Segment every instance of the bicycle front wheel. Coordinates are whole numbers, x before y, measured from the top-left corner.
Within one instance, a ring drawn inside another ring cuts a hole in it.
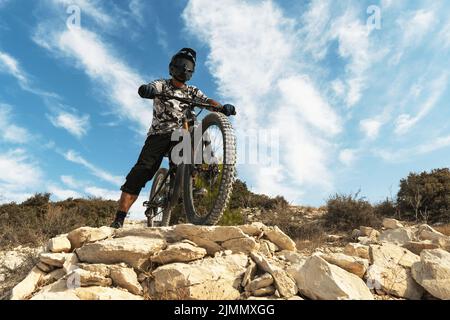
[[[187,219],[191,223],[201,225],[215,225],[220,219],[223,214],[231,196],[235,179],[236,151],[236,142],[234,132],[230,122],[225,115],[218,113],[211,113],[202,120],[202,127],[203,141],[198,148],[194,148],[197,152],[201,152],[202,163],[186,165],[184,169],[183,190],[183,202]]]

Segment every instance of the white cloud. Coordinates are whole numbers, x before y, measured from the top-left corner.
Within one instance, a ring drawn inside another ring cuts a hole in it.
[[[78,138],[80,138],[87,134],[87,132],[90,126],[89,121],[89,115],[80,116],[63,111],[59,111],[57,115],[49,116],[50,121],[55,127],[62,128],[66,130],[71,134]]]
[[[64,175],[60,177],[60,178],[63,183],[70,188],[80,188],[83,184],[75,179],[75,178],[71,176]]]
[[[413,146],[415,147],[396,149],[398,150],[379,149],[374,151],[374,154],[388,162],[401,162],[411,160],[418,156],[428,154],[433,152],[439,150],[450,147],[450,135],[445,135],[447,136],[442,136],[433,138],[419,145]]]
[[[346,82],[348,89],[346,100],[347,105],[351,107],[355,105],[360,101],[362,93],[366,86],[366,72],[374,61],[375,55],[371,53],[371,48],[369,38],[370,30],[363,22],[356,18],[354,13],[348,12],[337,19],[331,26],[331,37],[337,39],[339,43],[339,53],[341,57],[350,60],[346,67],[347,77]]]
[[[67,160],[79,164],[89,169],[92,174],[97,177],[114,185],[119,186],[122,184],[123,177],[115,176],[96,166],[89,162],[73,150],[70,150],[63,155]]]
[[[5,52],[0,51],[0,72],[8,74],[14,77],[18,82],[22,90],[44,97],[59,98],[57,94],[38,89],[30,80],[30,78],[22,68],[18,60],[9,54]]]
[[[0,51],[0,72],[2,72],[7,73],[13,76],[24,86],[28,83],[28,81],[27,77],[21,68],[18,62],[15,58],[8,54]]]
[[[82,194],[74,190],[61,188],[60,186],[54,184],[50,184],[47,188],[47,190],[52,196],[52,200],[57,200],[55,201],[61,200],[65,200],[69,198],[80,199],[78,198],[83,198]]]
[[[314,86],[312,82],[308,77],[302,76],[295,76],[283,79],[278,82],[278,86],[283,99],[287,104],[291,104],[295,110],[297,116],[302,118],[312,126],[317,128],[327,134],[334,135],[339,133],[342,129],[341,120],[329,104],[321,95]]]
[[[41,170],[38,165],[29,159],[25,150],[21,149],[14,149],[0,155],[0,172],[3,172],[0,176],[0,183],[9,185],[20,188],[34,187],[39,185],[43,175]]]
[[[366,137],[372,140],[376,139],[378,137],[380,129],[383,124],[383,121],[376,119],[365,119],[360,121],[360,130],[364,133]]]
[[[11,113],[12,107],[8,105],[0,103],[0,139],[7,142],[14,143],[22,144],[28,142],[31,136],[27,129],[16,125],[12,123],[11,117]]]
[[[23,149],[14,149],[0,154],[0,172],[2,173],[0,176],[0,203],[18,202],[22,202],[33,195],[37,189],[41,187],[44,175],[41,169],[37,163],[31,159]]]
[[[396,124],[395,133],[401,135],[406,133],[420,121],[429,114],[439,101],[443,94],[447,88],[448,80],[448,73],[443,73],[442,75],[430,83],[427,92],[429,92],[427,99],[419,108],[419,110],[415,116],[408,114],[402,114],[397,117]]]
[[[357,150],[351,149],[344,149],[340,151],[339,155],[339,159],[343,164],[347,166],[351,166],[356,161],[357,155]]]
[[[329,188],[332,183],[333,177],[328,167],[333,149],[329,139],[339,133],[342,128],[341,120],[313,80],[302,72],[302,48],[304,43],[297,38],[294,21],[286,17],[280,9],[272,1],[256,2],[228,1],[216,2],[201,0],[193,0],[188,3],[183,15],[187,30],[209,46],[209,50],[207,64],[216,81],[220,93],[238,106],[238,115],[235,122],[238,144],[242,144],[248,130],[267,127],[280,131],[280,162],[271,166],[258,165],[247,169],[255,180],[254,190],[273,195],[282,193],[290,199],[298,202],[303,192],[302,188],[309,185]],[[311,51],[320,50],[311,46]]]
[[[94,82],[103,96],[111,102],[115,107],[114,112],[121,117],[128,119],[139,125],[139,128],[142,132],[150,127],[152,117],[151,102],[140,98],[137,93],[138,87],[145,82],[142,76],[126,65],[126,63],[116,56],[112,51],[97,35],[90,31],[80,28],[62,29],[64,30],[59,32],[54,30],[54,26],[46,25],[40,25],[35,33],[33,38],[35,42],[41,46],[66,58],[70,58],[68,61],[84,71]]]

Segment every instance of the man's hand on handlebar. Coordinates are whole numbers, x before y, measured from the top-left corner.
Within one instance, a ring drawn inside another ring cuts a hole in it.
[[[226,115],[227,116],[236,115],[236,109],[233,105],[229,104],[224,104],[226,105],[223,105],[221,110],[219,111],[222,113]]]
[[[151,85],[143,85],[139,88],[138,93],[140,96],[141,97],[147,99],[154,99],[157,93],[158,93],[155,87]]]

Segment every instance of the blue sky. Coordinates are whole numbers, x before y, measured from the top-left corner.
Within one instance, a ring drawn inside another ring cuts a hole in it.
[[[239,164],[238,175],[253,191],[273,195],[281,194],[296,204],[321,205],[331,193],[359,191],[374,203],[397,193],[399,180],[411,172],[449,166],[450,146],[449,70],[450,50],[450,3],[446,1],[407,1],[401,0],[363,1],[234,1],[183,0],[173,1],[124,0],[109,1],[88,0],[0,0],[0,202],[22,201],[35,192],[51,192],[54,200],[76,197],[99,196],[116,200],[125,176],[136,160],[152,118],[152,103],[138,98],[137,89],[140,84],[167,76],[168,60],[178,49],[188,46],[197,49],[199,62],[192,83],[211,97],[238,106],[238,116],[232,119],[240,146],[251,130],[276,130],[279,135],[279,155],[276,163]],[[72,15],[66,11],[72,4],[80,8],[80,27],[67,27],[67,19]],[[366,23],[374,11],[366,11],[371,4],[378,7],[381,19],[378,29]],[[142,206],[138,202],[132,210],[133,216],[142,216]],[[148,194],[149,182],[139,202]]]

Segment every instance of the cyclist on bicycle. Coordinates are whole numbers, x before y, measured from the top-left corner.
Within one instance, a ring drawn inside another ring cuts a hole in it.
[[[142,98],[149,99],[154,99],[153,108],[153,117],[152,124],[147,135],[147,138],[138,158],[137,162],[126,177],[126,181],[120,188],[122,192],[119,202],[119,207],[111,227],[116,228],[122,227],[129,210],[139,196],[141,189],[145,187],[146,183],[151,180],[159,168],[164,157],[170,150],[174,143],[171,139],[171,136],[174,131],[182,127],[183,112],[187,106],[182,103],[174,99],[170,100],[160,99],[154,96],[162,92],[176,97],[183,98],[196,99],[212,106],[207,110],[212,111],[220,112],[228,116],[236,114],[234,106],[229,104],[223,105],[216,101],[207,97],[204,93],[194,86],[186,84],[191,78],[195,70],[196,60],[196,52],[190,48],[183,48],[172,57],[169,67],[170,79],[162,79],[143,85],[139,88],[138,93]]]

